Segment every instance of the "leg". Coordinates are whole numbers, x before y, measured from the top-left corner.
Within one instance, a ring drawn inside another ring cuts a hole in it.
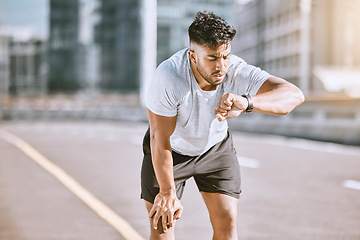
[[[144,201],[148,212],[150,212],[153,205],[154,199],[159,192],[159,185],[156,178],[151,156],[150,141],[150,132],[149,128],[144,137],[143,143],[143,147],[144,155],[141,172],[141,197]],[[174,173],[174,177],[176,188],[176,193],[178,198],[181,199],[185,185],[185,181],[193,175],[193,164],[189,164],[193,159],[192,157],[180,155],[180,154],[173,152]],[[174,230],[174,226],[165,233],[164,233],[162,228],[162,224],[159,224],[157,230],[155,230],[151,220],[150,223],[151,229],[151,233],[150,240],[165,239],[175,239]]]
[[[201,192],[203,198],[208,209],[212,226],[214,231],[213,240],[238,240],[237,227],[237,211],[238,199],[224,194],[218,193],[213,193]]]
[[[175,227],[170,228],[166,233],[164,233],[162,228],[162,224],[158,224],[158,228],[156,231],[152,223],[152,219],[150,219],[151,232],[150,239],[151,240],[174,240],[175,238],[175,236],[174,231]],[[151,208],[152,208],[153,204],[145,200],[145,204],[148,212],[150,212]],[[159,222],[161,223],[161,219]]]

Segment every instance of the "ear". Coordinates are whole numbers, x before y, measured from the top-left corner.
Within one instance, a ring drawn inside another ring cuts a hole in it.
[[[188,54],[190,58],[191,61],[195,63],[196,63],[196,53],[194,52],[195,51],[190,49],[188,52]]]

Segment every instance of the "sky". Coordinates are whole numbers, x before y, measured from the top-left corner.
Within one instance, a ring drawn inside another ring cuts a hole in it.
[[[30,30],[43,37],[47,37],[48,33],[48,10],[49,0],[0,0],[0,28],[6,28],[12,30],[20,29],[25,29]]]

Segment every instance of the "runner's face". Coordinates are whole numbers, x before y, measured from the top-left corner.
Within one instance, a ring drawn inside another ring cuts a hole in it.
[[[193,54],[190,53],[191,59],[193,63],[194,68],[193,69],[194,74],[200,86],[206,84],[211,86],[208,87],[215,87],[220,84],[223,80],[226,74],[230,59],[231,48],[231,44],[224,44],[219,46],[215,49],[213,49],[195,44],[192,45],[192,50],[190,50]]]

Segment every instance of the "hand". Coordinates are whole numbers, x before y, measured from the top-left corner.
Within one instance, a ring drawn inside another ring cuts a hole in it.
[[[220,121],[224,121],[224,120],[239,116],[242,112],[245,112],[248,106],[248,102],[247,99],[241,96],[230,93],[229,93],[220,98],[220,99],[215,109],[214,113],[217,117],[219,122]]]
[[[159,223],[160,217],[162,218],[162,227],[164,232],[167,232],[168,229],[174,226],[174,222],[180,218],[183,210],[183,205],[182,207],[180,200],[176,197],[176,193],[173,189],[172,191],[164,193],[161,192],[156,195],[153,206],[149,213],[149,218],[153,218],[153,223],[154,229],[157,229],[157,227]]]

